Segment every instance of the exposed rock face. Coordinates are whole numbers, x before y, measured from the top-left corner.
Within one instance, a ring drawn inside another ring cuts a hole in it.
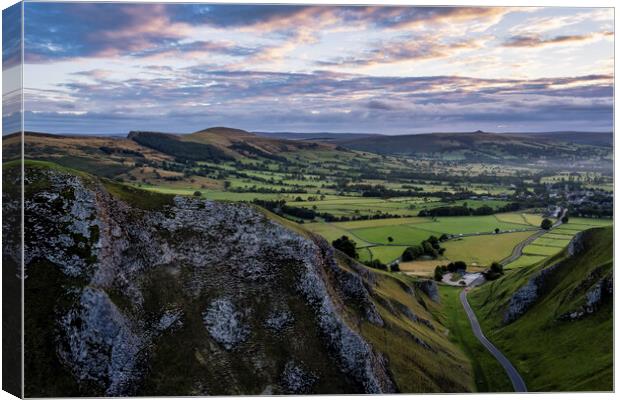
[[[432,280],[422,280],[417,282],[416,283],[416,287],[424,293],[433,301],[440,304],[440,297],[438,288],[436,282]]]
[[[598,311],[602,305],[613,298],[613,272],[611,271],[605,274],[600,271],[604,268],[598,268],[586,277],[582,283],[575,289],[575,293],[571,293],[570,297],[576,297],[580,291],[586,290],[583,299],[583,303],[575,309],[561,315],[558,319],[565,320],[575,320],[583,318]]]
[[[61,320],[60,324],[64,333],[64,345],[60,345],[58,351],[61,357],[80,381],[105,382],[106,386],[105,395],[115,395],[119,393],[128,393],[138,376],[134,371],[143,360],[140,354],[145,345],[146,339],[143,332],[133,327],[127,317],[122,314],[110,300],[106,293],[99,289],[87,288],[82,292],[78,305],[70,310]]]
[[[507,324],[516,320],[534,305],[544,290],[545,284],[548,277],[562,266],[564,262],[558,262],[542,270],[530,278],[527,283],[517,290],[510,299],[508,307],[503,316],[503,323]],[[570,241],[567,247],[567,252],[569,256],[573,256],[583,251],[584,247],[582,240],[583,234],[580,232]]]
[[[236,309],[232,302],[228,299],[217,299],[210,304],[209,309],[203,315],[203,320],[211,336],[226,349],[230,350],[236,345],[244,341],[249,337],[250,331],[249,327],[243,321],[244,315]]]
[[[282,375],[283,384],[289,393],[294,394],[302,394],[309,393],[313,384],[316,380],[316,376],[305,371],[302,367],[295,364],[295,363],[291,361],[287,363]]]
[[[54,306],[55,344],[59,360],[71,373],[83,395],[126,396],[136,394],[223,394],[244,392],[260,381],[269,393],[311,393],[326,379],[342,382],[342,391],[372,393],[391,392],[396,389],[387,370],[386,361],[357,331],[356,324],[365,320],[380,327],[384,324],[361,277],[341,268],[335,261],[332,248],[322,239],[309,239],[278,225],[250,206],[176,197],[171,205],[152,210],[141,209],[112,197],[100,183],[55,170],[37,169],[28,172],[31,183],[46,183],[26,197],[25,208],[29,235],[26,239],[26,272],[39,273],[42,264],[61,272],[63,295]],[[177,349],[168,358],[182,352],[181,360],[199,367],[208,366],[209,378],[193,377],[186,392],[181,389],[174,393],[152,391],[142,384],[156,373],[146,367],[161,356],[158,350],[167,346]],[[303,356],[321,360],[322,367],[292,360],[283,370],[278,357],[296,360]],[[245,376],[234,367],[239,359],[251,366]],[[321,337],[318,347],[311,339]]]

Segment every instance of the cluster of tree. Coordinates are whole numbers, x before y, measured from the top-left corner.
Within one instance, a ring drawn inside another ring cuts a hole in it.
[[[494,213],[494,209],[486,205],[483,205],[477,208],[471,208],[463,205],[461,206],[446,206],[438,207],[430,209],[424,209],[419,212],[417,216],[424,217],[453,216],[460,216],[483,215],[490,215]]]
[[[385,271],[388,271],[388,266],[380,261],[376,259],[374,259],[372,260],[363,262],[363,264],[371,268],[377,269]]]
[[[503,265],[497,262],[493,262],[488,270],[486,270],[483,274],[484,276],[488,281],[497,279],[503,275],[504,273],[503,269]]]
[[[270,194],[277,193],[307,193],[307,191],[298,187],[294,187],[290,188],[281,187],[277,189],[268,187],[261,187],[254,185],[250,186],[230,188],[229,187],[228,191],[238,193],[266,193]]]
[[[445,252],[445,248],[440,246],[441,238],[443,238],[443,240],[447,240],[447,235],[443,234],[440,238],[435,237],[437,236],[432,235],[427,239],[421,242],[420,244],[411,246],[406,248],[401,256],[401,260],[406,262],[416,260],[422,257],[427,257],[435,259],[441,255]]]
[[[322,218],[327,222],[342,222],[364,220],[374,220],[379,219],[398,218],[402,218],[402,215],[386,213],[368,214],[360,215],[356,215],[346,216],[348,215],[337,216],[327,213],[318,213],[317,215]]]
[[[449,183],[459,183],[463,181],[463,177],[455,174],[446,174],[443,172],[420,172],[412,169],[394,170],[387,172],[380,171],[370,165],[360,166],[360,178],[363,180],[375,180],[404,181],[421,180],[441,183],[445,182]],[[522,183],[524,179],[532,178],[530,174],[526,174],[522,176],[512,176],[481,174],[473,175],[467,177],[468,183],[492,184],[500,186],[507,186],[512,184],[516,185]]]
[[[351,239],[348,236],[344,235],[343,236],[333,241],[332,242],[332,246],[338,250],[342,252],[348,256],[354,259],[358,259],[358,254],[356,248],[356,242]]]
[[[609,218],[613,217],[613,196],[610,195],[609,197],[603,198],[594,202],[591,198],[578,205],[571,205],[571,213],[575,215],[575,216],[593,218]]]
[[[302,207],[298,207],[292,206],[287,205],[285,200],[268,200],[254,199],[253,203],[265,208],[279,215],[287,214],[286,215],[303,219],[312,220],[316,218],[316,213],[314,210]]]
[[[444,274],[448,272],[454,273],[459,272],[466,272],[467,264],[463,261],[456,261],[454,262],[450,262],[449,264],[436,266],[434,273],[434,279],[438,281],[442,280]]]

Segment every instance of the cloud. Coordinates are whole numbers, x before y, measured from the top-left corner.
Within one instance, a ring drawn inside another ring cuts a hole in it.
[[[7,70],[20,64],[22,55],[21,46],[22,46],[21,37],[21,2],[3,10],[2,13],[3,24],[2,29],[2,58],[3,70]]]
[[[82,131],[88,126],[113,132],[123,132],[129,129],[155,129],[174,131],[190,131],[214,124],[233,125],[252,130],[274,130],[285,126],[289,129],[355,130],[406,133],[412,127],[419,129],[433,129],[434,124],[472,124],[476,121],[499,124],[520,121],[534,125],[538,121],[546,121],[544,126],[551,130],[553,122],[565,127],[570,122],[588,121],[594,126],[610,126],[613,108],[612,93],[613,75],[599,75],[538,79],[483,79],[453,76],[407,77],[378,77],[322,71],[307,73],[291,73],[242,70],[236,71],[216,69],[211,64],[181,69],[170,75],[114,80],[99,72],[89,73],[91,81],[67,83],[55,91],[28,91],[26,95],[27,123],[28,129],[49,130],[55,129]]]
[[[199,46],[209,44],[210,40],[196,39],[202,29],[218,29],[223,33],[232,31],[258,35],[268,35],[277,42],[250,51],[238,44],[227,51],[216,47],[221,53],[249,57],[255,61],[278,60],[301,44],[315,44],[323,32],[345,29],[367,29],[411,31],[420,28],[427,29],[437,24],[449,27],[465,22],[469,23],[469,31],[474,32],[497,22],[502,16],[516,9],[496,8],[417,7],[241,5],[155,4],[75,3],[31,3],[26,5],[27,62],[48,62],[60,59],[87,57],[151,56],[155,54],[180,54],[187,50],[189,58],[198,51],[214,51],[212,46]]]
[[[527,47],[531,48],[562,44],[569,44],[579,42],[587,42],[606,37],[613,37],[614,33],[607,31],[606,32],[570,35],[562,35],[546,38],[537,35],[521,36],[514,36],[505,41],[502,45],[505,47]]]
[[[317,62],[318,65],[329,66],[371,66],[379,64],[389,64],[407,61],[421,61],[434,59],[451,57],[461,52],[478,49],[482,47],[484,41],[480,39],[471,39],[459,40],[448,43],[443,43],[439,37],[430,35],[425,37],[411,37],[388,43],[377,43],[370,49],[361,54],[352,55],[345,57],[340,57],[330,60]]]
[[[596,9],[587,9],[582,12],[577,12],[566,15],[539,16],[528,18],[523,22],[512,25],[509,30],[510,34],[517,35],[535,34],[537,35],[551,31],[569,28],[574,29],[576,25],[587,23],[609,24],[610,30],[613,26],[613,8],[598,8]]]

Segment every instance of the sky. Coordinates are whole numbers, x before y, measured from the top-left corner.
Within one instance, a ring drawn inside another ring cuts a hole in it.
[[[131,130],[151,130],[169,132],[192,132],[212,126],[226,126],[256,131],[411,133],[478,130],[506,132],[573,130],[611,131],[613,116],[613,10],[609,8],[513,8],[318,6],[84,3],[24,3],[24,117],[26,130],[60,133],[125,133]],[[18,64],[11,64],[11,46],[4,47],[4,73]]]

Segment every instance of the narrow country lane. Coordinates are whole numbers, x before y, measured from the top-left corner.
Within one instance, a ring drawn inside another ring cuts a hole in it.
[[[508,257],[499,262],[505,266],[513,262],[522,256],[523,251],[526,246],[530,244],[534,241],[550,231],[556,228],[562,224],[562,219],[566,214],[568,210],[563,208],[561,215],[557,219],[550,230],[545,230],[541,229],[536,233],[517,245],[513,250],[512,254]]]
[[[468,302],[467,297],[467,289],[464,289],[460,294],[460,300],[465,310],[471,325],[473,333],[481,343],[498,361],[502,366],[508,375],[512,383],[515,392],[527,392],[527,388],[525,382],[516,369],[506,357],[487,339],[483,333],[476,316]]]

